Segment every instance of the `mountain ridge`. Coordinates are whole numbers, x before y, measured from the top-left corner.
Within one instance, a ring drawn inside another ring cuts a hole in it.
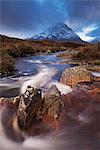
[[[96,44],[96,43],[100,42],[100,37],[98,37],[91,41],[92,44]]]
[[[45,39],[57,41],[66,41],[79,43],[83,43],[86,41],[84,41],[70,28],[65,24],[63,23],[57,23],[55,24],[54,24],[50,26],[41,33],[39,34],[37,34],[32,37],[31,38],[31,39],[38,40],[43,40]]]

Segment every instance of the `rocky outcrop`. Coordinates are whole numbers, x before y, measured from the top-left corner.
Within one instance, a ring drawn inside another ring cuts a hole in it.
[[[85,66],[77,66],[75,67],[69,68],[65,69],[65,70],[62,74],[60,81],[61,82],[64,84],[68,85],[73,86],[80,82],[91,82],[91,72],[87,70]]]
[[[0,101],[0,109],[4,106],[6,106],[5,110],[3,110],[3,115],[2,119],[3,125],[8,127],[4,128],[8,133],[9,129],[12,130],[12,134],[14,131],[19,132],[15,130],[17,125],[20,131],[21,132],[13,134],[13,136],[18,138],[17,139],[23,138],[23,132],[24,130],[24,134],[30,136],[42,134],[45,135],[45,134],[56,130],[54,129],[59,129],[64,126],[64,127],[76,125],[80,125],[85,126],[86,130],[90,131],[91,133],[96,135],[97,138],[99,131],[99,125],[100,103],[100,82],[94,82],[92,83],[79,83],[75,85],[72,92],[68,94],[64,95],[62,95],[54,84],[46,93],[42,99],[41,95],[41,91],[39,89],[35,89],[29,86],[26,90],[26,92],[21,95],[10,100],[11,99],[7,99],[1,98]],[[16,122],[17,119],[17,123],[16,126],[14,125]]]
[[[43,100],[43,104],[42,111],[43,119],[46,123],[47,122],[52,125],[53,128],[58,128],[59,126],[61,115],[61,111],[62,111],[64,105],[60,91],[59,91],[55,85],[51,85],[53,86],[48,90],[44,96]]]
[[[19,103],[17,113],[17,118],[19,127],[23,130],[27,130],[25,129],[28,128],[32,120],[32,119],[37,117],[37,114],[41,106],[42,100],[41,90],[32,88],[31,86],[28,86],[24,94],[21,94],[19,97]]]
[[[58,127],[59,127],[59,121],[60,115],[62,108],[63,104],[61,96],[61,94],[55,85],[54,85],[47,91],[42,100],[41,90],[36,88],[34,89],[33,87],[29,86],[27,87],[26,92],[16,97],[7,99],[3,98],[0,99],[0,106],[3,107],[3,106],[11,108],[8,110],[12,110],[12,106],[14,109],[15,113],[13,114],[14,116],[12,117],[10,122],[14,122],[14,127],[17,125],[20,130],[26,132],[24,133],[31,135],[29,134],[37,133],[37,129],[40,134],[40,132],[44,132],[45,129],[48,130],[54,129]],[[41,124],[40,126],[38,125]],[[15,114],[16,112],[16,116]]]
[[[79,36],[70,28],[65,24],[63,23],[57,23],[53,25],[52,25],[45,30],[41,33],[38,35],[33,36],[32,39],[37,40],[44,40],[48,39],[54,41],[59,41],[59,42],[61,41],[65,42],[63,41],[67,41],[85,44],[85,42],[81,40]]]

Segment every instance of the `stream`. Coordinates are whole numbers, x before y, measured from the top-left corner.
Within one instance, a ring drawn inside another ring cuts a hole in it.
[[[57,53],[50,55],[42,55],[34,56],[19,58],[16,61],[16,68],[17,70],[13,76],[6,77],[0,79],[0,96],[7,97],[11,97],[19,95],[19,94],[24,92],[27,86],[30,85],[34,87],[41,88],[42,92],[45,93],[51,86],[51,85],[55,84],[61,93],[64,94],[71,92],[73,90],[68,86],[64,85],[59,82],[62,72],[65,68],[68,68],[74,66],[67,64],[63,63],[64,59],[59,58],[55,55],[59,54]],[[80,122],[78,119],[76,122],[70,121],[69,120],[67,124],[63,129],[59,129],[59,131],[55,131],[55,132],[45,136],[46,137],[40,136],[42,135],[31,137],[26,137],[26,138],[22,143],[18,143],[11,140],[5,135],[5,132],[1,122],[1,118],[0,119],[0,150],[99,150],[100,147],[98,139],[96,135],[94,130],[92,134],[91,129],[93,123],[97,124],[97,120],[96,118],[92,124],[92,122]],[[86,117],[88,117],[88,113],[85,113]],[[84,112],[80,115],[82,116],[83,115],[84,117]],[[0,116],[1,117],[1,113]]]
[[[65,64],[60,62],[64,62],[64,59],[59,58],[55,55],[59,54],[57,53],[54,54],[50,55],[42,55],[26,57],[21,58],[17,59],[16,64],[16,70],[15,75],[7,77],[0,79],[0,96],[3,97],[13,97],[19,95],[19,94],[24,92],[27,86],[30,85],[34,87],[40,88],[45,92],[52,84],[56,84],[56,85],[58,88],[63,94],[69,92],[71,90],[69,89],[71,88],[63,85],[60,83],[59,82],[62,72],[65,68],[68,68],[74,65]],[[68,91],[65,91],[66,87],[67,87],[67,90],[70,90]]]

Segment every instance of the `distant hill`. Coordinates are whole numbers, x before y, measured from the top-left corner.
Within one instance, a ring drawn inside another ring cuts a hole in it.
[[[82,41],[80,37],[70,28],[65,24],[63,23],[59,23],[55,24],[49,27],[41,33],[38,35],[36,33],[36,35],[32,37],[32,39],[39,40],[43,40],[47,39],[55,41],[71,42],[80,43],[84,43],[86,42]]]
[[[36,40],[26,39],[26,40],[15,38],[9,37],[4,35],[0,35],[0,50],[7,50],[14,51],[16,54],[20,48],[20,51],[22,48],[24,52],[24,49],[27,53],[28,51],[29,50],[37,52],[42,51],[40,52],[45,51],[49,50],[48,49],[52,51],[56,50],[60,51],[58,50],[64,50],[70,47],[75,48],[76,48],[82,45],[83,44],[72,43],[74,42],[63,41],[65,42],[59,41],[55,41],[47,39],[43,40],[39,41],[41,40]]]
[[[94,44],[95,44],[99,42],[100,42],[100,37],[96,38],[95,39],[90,42]]]

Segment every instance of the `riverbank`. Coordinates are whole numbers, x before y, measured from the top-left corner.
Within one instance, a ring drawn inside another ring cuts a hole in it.
[[[8,76],[14,74],[15,68],[15,64],[16,58],[21,57],[26,57],[30,55],[32,56],[34,55],[51,54],[55,52],[66,50],[70,47],[71,48],[76,48],[80,46],[82,46],[82,44],[73,43],[69,42],[59,42],[47,40],[36,41],[30,40],[25,40],[14,38],[7,37],[2,35],[0,35],[0,67],[0,75],[1,77]]]
[[[100,43],[96,43],[98,44],[91,45],[87,45],[83,47],[76,48],[75,50],[70,49],[61,54],[58,54],[58,57],[61,58],[65,59],[64,62],[61,63],[74,64],[72,65],[86,66],[87,69],[91,71],[95,71],[100,72]]]
[[[48,55],[42,55],[30,56],[18,58],[16,59],[16,63],[15,65],[16,71],[14,75],[7,77],[1,78],[0,81],[0,96],[9,97],[13,97],[17,95],[19,95],[19,93],[22,93],[23,89],[26,89],[28,85],[37,86],[35,87],[41,88],[45,91],[46,90],[49,88],[50,84],[56,83],[54,84],[59,84],[59,82],[62,72],[66,68],[72,67],[73,65],[66,64],[62,64],[60,63],[64,60],[57,57],[56,58],[56,54],[61,53],[59,52],[57,53],[56,53]],[[66,88],[65,92],[67,90]]]

